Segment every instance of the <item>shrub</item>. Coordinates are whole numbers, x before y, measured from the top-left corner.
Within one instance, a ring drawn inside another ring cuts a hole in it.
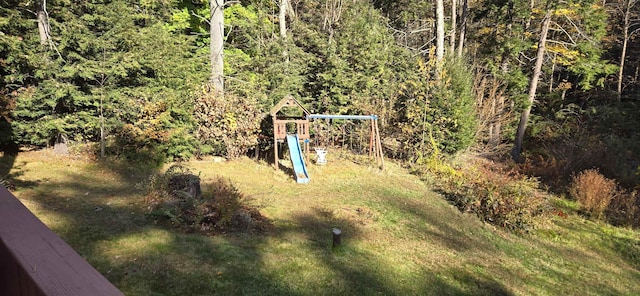
[[[550,96],[536,105],[538,115],[532,114],[532,122],[528,141],[529,145],[527,159],[528,164],[523,167],[526,173],[537,176],[554,190],[560,192],[569,187],[572,181],[571,174],[592,168],[597,168],[599,172],[616,181],[619,187],[630,190],[640,184],[640,174],[636,174],[640,160],[640,134],[636,132],[640,127],[640,109],[636,102],[626,102],[608,105],[606,99],[590,100],[578,97],[568,97],[566,101]]]
[[[607,215],[608,219],[613,225],[622,226],[636,227],[640,226],[640,199],[637,198],[640,193],[637,189],[636,191],[623,191],[614,196],[605,212]]]
[[[243,194],[229,181],[219,177],[211,184],[207,184],[200,190],[200,178],[184,166],[174,165],[168,169],[165,174],[153,176],[150,180],[146,197],[149,213],[159,219],[155,221],[165,221],[176,227],[188,231],[197,231],[210,234],[229,231],[242,231],[251,232],[265,230],[268,225],[268,220],[261,215],[257,209],[244,205],[249,198]]]
[[[195,118],[198,124],[198,135],[202,143],[209,146],[212,152],[224,154],[230,158],[236,158],[245,154],[252,148],[258,144],[258,136],[260,132],[260,123],[263,116],[257,106],[257,102],[245,98],[241,98],[232,94],[228,94],[223,97],[217,96],[213,90],[207,85],[201,92],[196,100],[195,107]]]
[[[597,219],[601,219],[604,212],[618,192],[616,181],[608,179],[594,169],[590,169],[581,172],[572,178],[572,183],[569,190],[572,197],[576,199],[585,211]]]
[[[446,170],[440,168],[437,173],[442,182],[439,186],[446,198],[462,212],[472,212],[484,221],[512,231],[527,231],[535,226],[537,217],[543,214],[548,208],[547,200],[538,190],[538,180],[521,175],[513,171],[502,168],[491,162],[485,162],[481,164],[477,164],[458,170],[446,165],[439,165],[438,167],[450,167]]]
[[[179,106],[180,102],[170,101],[160,101],[149,102],[140,100],[137,104],[140,109],[135,118],[129,118],[130,123],[126,123],[114,129],[115,142],[107,140],[108,147],[107,152],[132,161],[147,161],[162,165],[166,159],[186,160],[192,157],[198,146],[196,139],[191,135],[194,128],[189,109],[191,107]]]

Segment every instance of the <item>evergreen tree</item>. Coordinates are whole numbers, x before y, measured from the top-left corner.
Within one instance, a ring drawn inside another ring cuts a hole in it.
[[[72,140],[95,141],[100,137],[100,130],[113,131],[119,134],[123,126],[136,124],[142,109],[149,104],[181,106],[190,89],[202,79],[203,75],[196,74],[204,67],[198,67],[188,36],[172,34],[162,26],[169,10],[159,1],[148,1],[135,5],[130,1],[112,1],[107,3],[85,3],[57,2],[49,3],[50,38],[56,48],[36,46],[37,28],[24,28],[23,35],[29,41],[22,43],[20,48],[11,48],[6,54],[13,55],[18,50],[33,52],[27,65],[32,65],[21,74],[32,79],[30,89],[24,81],[21,89],[28,89],[16,96],[14,129],[18,140],[24,144],[47,145],[61,135]],[[171,121],[184,119],[173,118],[159,125],[166,135],[157,141],[168,142],[173,133],[165,130],[171,128]]]

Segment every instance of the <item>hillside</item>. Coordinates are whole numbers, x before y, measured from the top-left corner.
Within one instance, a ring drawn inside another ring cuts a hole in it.
[[[374,295],[631,295],[640,293],[640,236],[638,232],[584,220],[569,210],[569,216],[551,216],[533,233],[516,235],[481,222],[475,216],[461,213],[417,177],[391,162],[384,171],[330,155],[327,167],[309,165],[310,185],[298,185],[285,171],[276,171],[266,163],[245,159],[225,162],[191,161],[186,164],[203,179],[203,191],[216,185],[221,176],[248,198],[242,202],[260,209],[273,225],[265,232],[256,234],[232,233],[209,236],[185,232],[153,222],[144,201],[144,189],[153,171],[134,167],[117,161],[102,162],[56,157],[45,150],[21,153],[13,162],[9,177],[17,188],[13,191],[25,205],[127,295]],[[330,230],[337,227],[343,231],[342,246],[332,250]]]

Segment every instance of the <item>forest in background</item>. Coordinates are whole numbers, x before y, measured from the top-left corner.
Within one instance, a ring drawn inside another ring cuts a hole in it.
[[[290,93],[314,113],[349,114],[378,114],[386,155],[413,164],[427,163],[436,156],[471,150],[482,154],[504,156],[510,152],[525,173],[538,177],[553,190],[563,190],[586,169],[593,169],[620,184],[625,207],[637,209],[636,194],[640,171],[640,111],[638,104],[639,50],[637,39],[639,5],[633,0],[510,1],[506,0],[449,1],[389,0],[251,0],[233,1],[211,0],[16,1],[0,0],[0,144],[9,153],[20,147],[48,147],[58,143],[93,143],[95,156],[113,156],[145,162],[219,155],[231,158],[251,153],[264,154],[271,150],[269,121],[265,119],[270,107]],[[221,52],[215,57],[213,35],[217,6],[224,8]],[[366,132],[363,128],[340,123],[311,131],[318,135],[329,130],[356,135]],[[341,137],[325,134],[330,143],[353,147],[361,145],[359,137]]]

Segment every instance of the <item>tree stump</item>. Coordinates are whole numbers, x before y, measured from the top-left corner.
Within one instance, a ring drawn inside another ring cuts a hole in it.
[[[170,194],[174,197],[184,199],[185,197],[194,198],[199,198],[202,194],[201,190],[200,181],[199,177],[193,174],[178,174],[170,177],[168,184],[168,189]]]

